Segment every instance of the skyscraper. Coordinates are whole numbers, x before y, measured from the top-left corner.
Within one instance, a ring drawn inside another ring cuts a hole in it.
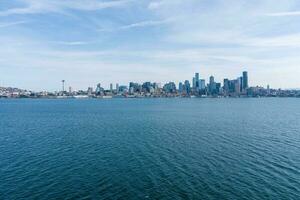
[[[102,91],[101,85],[102,84],[98,83],[95,91],[96,95],[101,95]]]
[[[234,83],[234,93],[237,94],[235,95],[240,94],[241,83],[240,82],[240,78],[239,78],[235,80]]]
[[[176,91],[176,86],[174,82],[168,82],[170,83],[166,83],[163,87],[163,90],[167,93],[175,93]]]
[[[200,85],[199,80],[199,73],[195,73],[195,88],[199,89]]]
[[[242,82],[243,88],[244,90],[248,88],[249,87],[248,84],[248,73],[249,72],[245,71],[243,73],[243,84]]]
[[[210,76],[209,81],[209,93],[211,94],[215,94],[216,92],[216,84],[213,76]]]
[[[65,90],[65,80],[62,80],[62,92],[66,91]]]
[[[197,78],[193,77],[192,87],[195,89],[196,89],[196,79]]]
[[[205,90],[206,86],[205,81],[205,79],[202,79],[198,82],[200,82],[200,90]]]
[[[119,84],[117,82],[116,87],[116,93],[119,93]]]
[[[210,80],[209,78],[210,82],[208,83],[212,85],[214,82],[214,76],[210,76]]]
[[[110,87],[110,92],[113,92],[113,84],[111,82]]]
[[[179,93],[182,93],[183,91],[183,83],[181,81],[179,84],[178,91],[179,89]]]
[[[230,85],[229,84],[229,80],[228,79],[224,79],[223,87],[225,94],[228,94],[229,92]]]
[[[244,81],[243,77],[240,77],[239,80],[240,88],[240,92],[243,92],[244,88],[244,84],[243,79]]]
[[[88,95],[92,95],[93,91],[93,88],[92,87],[88,87],[88,90],[87,88]]]
[[[185,80],[184,85],[186,94],[190,95],[189,94],[191,93],[191,89],[190,84],[188,80]]]

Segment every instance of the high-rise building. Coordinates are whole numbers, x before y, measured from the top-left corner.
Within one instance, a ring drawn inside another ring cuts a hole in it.
[[[220,94],[222,90],[221,89],[221,83],[215,83],[216,87],[216,91],[215,92],[216,94]]]
[[[110,87],[110,92],[113,92],[113,84],[111,82]]]
[[[239,80],[240,88],[240,92],[243,92],[244,90],[244,86],[243,88],[244,82],[243,81],[243,77],[240,77]]]
[[[100,83],[98,83],[95,91],[96,95],[103,95],[104,89],[102,88]]]
[[[62,80],[62,91],[64,94],[65,88],[65,80]]]
[[[206,86],[205,81],[205,79],[201,79],[200,82],[200,90],[205,90]]]
[[[210,76],[210,80],[209,84],[213,84],[214,82],[214,76]]]
[[[146,82],[142,84],[142,91],[145,92],[150,92],[151,88],[153,88],[153,84],[150,82]]]
[[[139,83],[130,82],[129,84],[129,88],[130,92],[142,92],[142,85],[138,84]]]
[[[119,91],[119,84],[117,82],[116,87],[116,93],[120,92]]]
[[[234,85],[234,93],[236,94],[240,94],[241,83],[240,82],[240,78],[239,78],[235,80]]]
[[[176,91],[176,86],[174,82],[168,82],[170,83],[166,83],[163,87],[163,90],[167,93],[175,93]]]
[[[267,93],[269,96],[271,92],[270,87],[271,86],[267,85]]]
[[[200,85],[199,80],[199,73],[195,73],[195,81],[196,85],[195,83],[195,88],[199,89]]]
[[[242,85],[244,90],[248,88],[249,87],[248,82],[248,73],[249,72],[245,71],[243,73],[243,84]]]
[[[87,91],[88,95],[92,95],[93,91],[93,87],[88,87]]]
[[[191,92],[190,82],[187,80],[185,80],[184,85],[185,90],[186,94],[190,94]]]
[[[192,87],[195,89],[196,89],[196,79],[197,78],[193,77]]]
[[[228,79],[224,79],[223,88],[225,94],[228,94],[229,92],[230,85],[229,84],[229,80]]]
[[[183,92],[183,83],[181,81],[179,84],[178,90],[180,94]]]
[[[118,86],[118,92],[123,93],[127,93],[128,91],[128,86],[124,85],[120,85],[122,86]]]
[[[208,89],[210,94],[216,94],[217,92],[217,87],[215,86],[217,86],[213,76],[210,76],[209,81],[209,88]]]

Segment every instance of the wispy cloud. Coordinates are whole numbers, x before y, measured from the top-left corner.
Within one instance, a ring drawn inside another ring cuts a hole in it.
[[[26,6],[24,7],[14,8],[6,10],[0,12],[0,16],[4,16],[22,14],[35,14],[39,13],[58,12],[63,12],[69,9],[78,10],[88,11],[92,11],[104,9],[109,8],[120,7],[125,5],[133,1],[134,0],[125,0],[105,1],[91,0],[87,1],[83,0],[63,0],[65,1],[59,0],[21,0]]]
[[[169,23],[173,21],[172,19],[167,19],[163,20],[151,20],[143,21],[126,25],[121,26],[114,28],[108,28],[98,29],[99,32],[110,32],[124,30],[132,29],[136,28],[149,27],[157,26]]]
[[[244,45],[260,47],[266,47],[270,48],[275,47],[285,47],[287,48],[300,47],[300,34],[291,34],[287,35],[271,37],[263,37],[265,38],[259,37],[261,38],[257,37],[249,38],[246,40],[241,41],[242,43],[243,41]]]
[[[270,13],[264,14],[267,16],[279,17],[294,16],[300,16],[300,11],[293,11],[291,12],[282,12]]]
[[[159,20],[155,21],[155,20],[144,21],[140,22],[127,25],[121,27],[118,29],[128,29],[142,27],[155,26],[165,24],[171,22],[171,20],[169,19],[167,20]]]
[[[0,23],[0,28],[4,28],[18,25],[28,23],[28,21],[14,21],[16,22],[12,22]]]
[[[87,45],[91,43],[92,42],[82,41],[52,41],[54,42],[50,42],[52,43],[60,45],[73,46]]]
[[[154,1],[151,1],[148,6],[148,9],[152,9],[153,10],[158,9],[162,7],[174,5],[179,5],[183,3],[185,3],[188,1],[186,0],[158,0]]]

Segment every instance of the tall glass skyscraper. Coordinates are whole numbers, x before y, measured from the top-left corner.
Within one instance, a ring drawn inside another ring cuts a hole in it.
[[[199,73],[195,73],[195,77],[196,87],[198,90],[200,85],[199,82]]]
[[[249,87],[248,84],[248,73],[249,72],[245,71],[243,73],[243,82],[242,86],[243,84],[243,89],[245,89]]]

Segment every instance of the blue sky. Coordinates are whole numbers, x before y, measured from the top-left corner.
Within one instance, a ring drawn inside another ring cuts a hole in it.
[[[240,75],[243,70],[249,71],[250,84],[265,86],[269,84],[274,88],[300,88],[300,82],[300,0],[152,0],[19,0],[2,0],[0,6],[0,86],[12,86],[37,90],[60,90],[60,80],[65,79],[67,85],[77,89],[85,89],[89,86],[94,86],[99,82],[108,87],[109,83],[114,83],[126,84],[130,81],[152,81],[164,83],[171,80],[177,82],[191,78],[195,72],[200,72],[200,76],[207,80],[210,75],[214,75],[217,81],[222,82],[223,78],[235,78]]]

